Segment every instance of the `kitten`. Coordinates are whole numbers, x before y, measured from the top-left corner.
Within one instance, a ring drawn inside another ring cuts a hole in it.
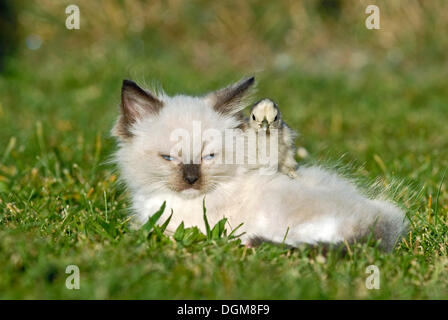
[[[296,151],[294,142],[297,136],[296,132],[289,127],[283,120],[279,109],[276,103],[270,99],[266,98],[255,103],[250,110],[250,115],[247,121],[247,130],[252,130],[258,133],[261,130],[265,131],[269,139],[271,130],[275,129],[277,134],[274,136],[278,141],[278,153],[277,157],[278,161],[278,170],[283,173],[293,178],[297,178],[297,163],[294,157]]]
[[[223,217],[227,217],[230,229],[244,223],[239,230],[246,233],[241,237],[242,243],[249,244],[252,239],[263,239],[292,246],[303,244],[354,242],[365,237],[372,232],[384,249],[390,250],[406,228],[405,214],[394,204],[385,200],[366,198],[351,182],[318,167],[302,167],[298,169],[299,179],[292,179],[278,172],[270,175],[260,175],[256,170],[248,170],[244,164],[223,162],[223,158],[238,156],[239,148],[223,142],[218,136],[223,136],[231,128],[238,139],[243,134],[241,112],[245,104],[245,100],[254,82],[254,78],[248,78],[228,87],[206,95],[194,97],[182,95],[168,96],[162,93],[157,96],[128,80],[123,81],[121,103],[121,112],[113,131],[119,143],[116,159],[123,178],[132,195],[133,207],[138,221],[143,224],[166,200],[166,209],[160,221],[165,221],[173,209],[173,215],[166,232],[171,234],[183,220],[186,227],[197,226],[205,233],[202,209],[204,196],[209,224],[214,225]]]

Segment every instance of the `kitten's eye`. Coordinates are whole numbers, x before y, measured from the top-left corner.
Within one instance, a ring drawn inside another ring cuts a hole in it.
[[[174,159],[174,158],[168,155],[161,155],[162,158],[168,161],[173,161]]]
[[[278,117],[278,115],[276,115],[274,119],[274,121],[277,121]]]
[[[255,122],[256,119],[254,114],[252,114],[252,118]]]
[[[214,158],[215,156],[215,154],[213,153],[210,154],[203,157],[204,160],[210,160]]]

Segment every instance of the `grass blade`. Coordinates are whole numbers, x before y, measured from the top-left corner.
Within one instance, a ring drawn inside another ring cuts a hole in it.
[[[182,241],[184,237],[185,233],[184,222],[182,221],[180,225],[177,228],[173,236],[173,238],[177,241]]]
[[[166,229],[171,219],[173,214],[173,210],[171,208],[171,213],[170,215],[160,228],[160,230],[162,233],[165,232]]]
[[[141,230],[146,232],[149,233],[153,228],[162,215],[165,209],[166,205],[166,201],[164,201],[162,205],[158,211],[151,216],[148,220],[141,228]]]
[[[234,237],[234,233],[244,224],[242,223],[240,223],[236,228],[232,230],[228,237],[230,239],[239,237],[241,235],[235,236]]]
[[[209,240],[211,239],[211,232],[209,223],[206,215],[205,198],[204,196],[203,203],[203,217],[205,225],[206,231],[206,235]]]
[[[436,200],[434,214],[436,225],[438,222],[438,206],[441,189],[446,176],[446,173],[448,168],[446,168],[442,177],[442,179],[439,185],[437,194],[436,196]]]

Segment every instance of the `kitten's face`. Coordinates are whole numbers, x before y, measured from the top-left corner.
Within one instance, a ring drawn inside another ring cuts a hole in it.
[[[172,191],[187,197],[199,196],[211,191],[234,174],[235,166],[222,164],[222,158],[225,153],[224,146],[220,138],[203,134],[209,131],[220,133],[224,131],[226,127],[233,127],[239,124],[235,120],[221,118],[208,106],[201,100],[191,100],[192,105],[185,105],[178,108],[168,101],[158,117],[153,119],[149,118],[144,120],[135,127],[135,135],[132,139],[132,150],[128,157],[132,157],[133,166],[128,171],[133,171],[134,181],[141,181],[141,185],[149,184],[154,188],[164,191]],[[185,103],[185,97],[180,98]]]
[[[150,192],[173,192],[185,198],[192,198],[201,196],[211,191],[235,175],[238,166],[227,164],[223,164],[225,155],[235,151],[228,149],[223,139],[225,130],[238,127],[241,123],[235,116],[235,112],[220,112],[224,106],[228,108],[228,104],[215,107],[220,103],[218,95],[222,91],[202,97],[177,96],[173,97],[163,96],[156,98],[132,84],[127,87],[124,83],[122,105],[122,115],[114,129],[114,134],[120,138],[120,147],[117,153],[117,159],[122,171],[123,176],[130,188],[135,191],[144,189]],[[238,112],[241,106],[234,106],[232,110]],[[235,99],[231,97],[226,99]]]

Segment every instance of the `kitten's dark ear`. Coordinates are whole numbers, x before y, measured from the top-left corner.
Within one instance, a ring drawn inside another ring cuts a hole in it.
[[[130,129],[137,119],[141,118],[146,115],[157,115],[163,106],[163,102],[157,99],[158,98],[148,91],[141,88],[133,81],[124,79],[123,81],[121,93],[121,114],[113,130],[113,135],[123,138],[128,138],[132,136]]]
[[[248,97],[255,82],[255,77],[249,77],[251,78],[246,78],[234,84],[209,94],[205,97],[210,100],[214,110],[222,114],[229,115],[233,115],[241,111],[244,107],[244,99]]]

